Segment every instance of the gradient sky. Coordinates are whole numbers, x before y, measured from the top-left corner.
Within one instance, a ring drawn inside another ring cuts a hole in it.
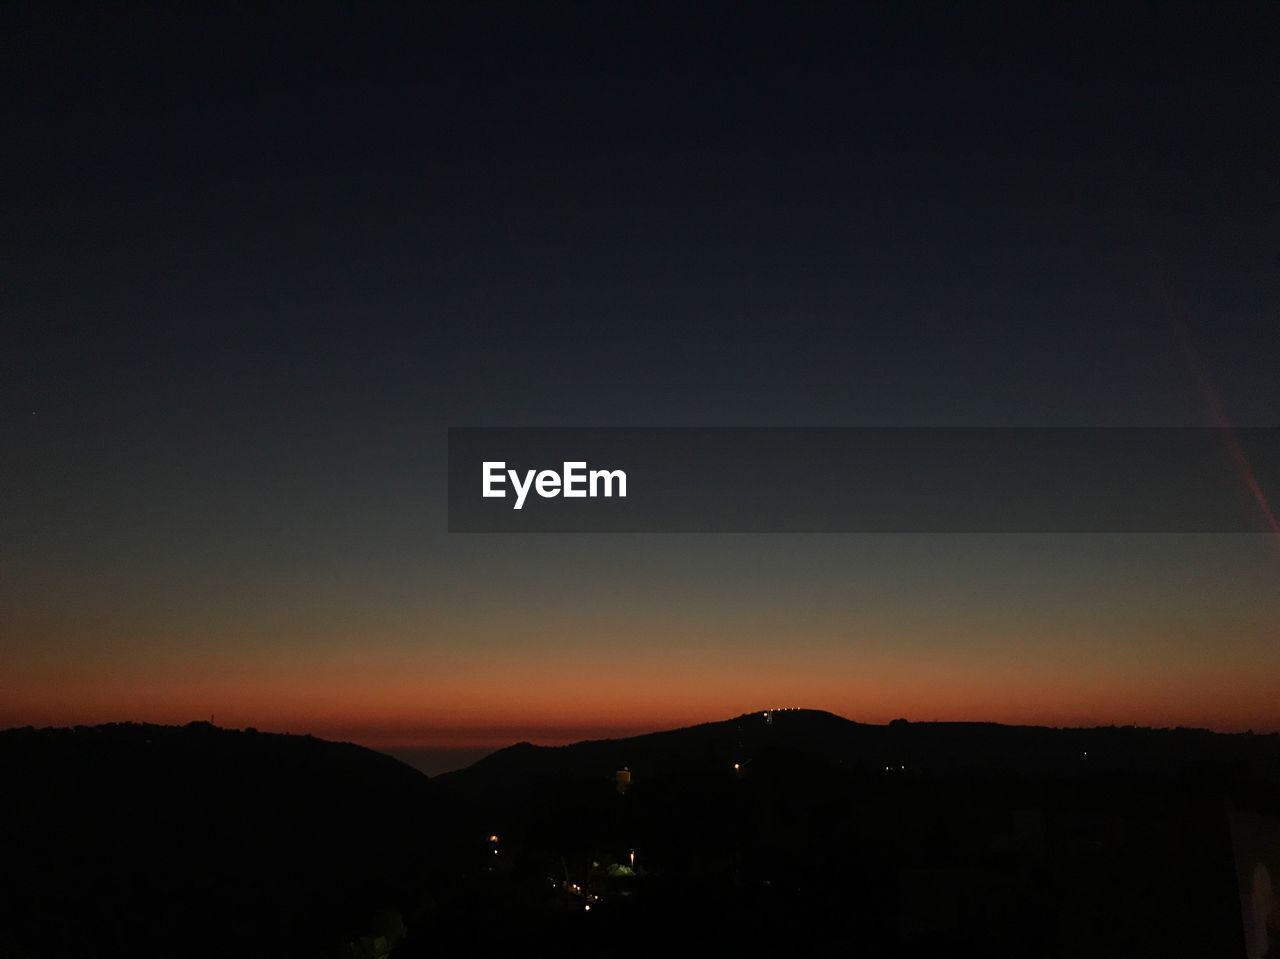
[[[451,425],[1217,425],[1214,402],[1238,425],[1277,426],[1280,388],[1280,7],[1265,3],[1096,9],[887,4],[782,10],[750,5],[439,5],[406,13],[343,5],[134,10],[19,2],[3,10],[3,346],[0,350],[0,725],[206,718],[401,748],[481,749],[523,739],[553,742],[716,718],[770,705],[807,705],[870,721],[908,718],[1280,728],[1280,548],[1265,536],[451,536],[445,532],[445,428]]]

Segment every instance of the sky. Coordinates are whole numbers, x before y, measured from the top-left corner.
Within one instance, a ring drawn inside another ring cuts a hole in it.
[[[1280,548],[1264,535],[469,535],[446,532],[446,428],[462,426],[1277,426],[1280,392],[1280,8],[1263,3],[1082,9],[1073,5],[438,4],[402,10],[343,4],[101,7],[17,2],[0,13],[4,102],[0,463],[0,725],[202,720],[341,738],[398,750],[479,752],[523,739],[554,742],[648,730],[784,704],[823,708],[870,722],[896,718],[1280,729]]]

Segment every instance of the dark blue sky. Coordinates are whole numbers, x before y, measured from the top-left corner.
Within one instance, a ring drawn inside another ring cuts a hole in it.
[[[478,611],[542,589],[567,616],[585,606],[662,628],[655,608],[682,601],[580,568],[584,549],[610,570],[620,549],[663,550],[708,597],[733,589],[737,541],[684,547],[597,542],[466,544],[443,534],[444,427],[459,425],[1213,425],[1193,367],[1199,367],[1235,423],[1274,426],[1280,406],[1280,11],[1272,4],[1079,7],[1038,5],[433,5],[406,11],[347,5],[104,6],[18,3],[3,10],[4,159],[3,546],[6,639],[25,685],[13,718],[77,719],[61,667],[87,654],[122,664],[112,703],[148,688],[140,713],[211,712],[180,678],[205,667],[271,693],[270,669],[295,693],[318,661],[362,648],[503,649],[527,610],[469,640]],[[761,555],[777,582],[825,581],[831,563],[864,574],[878,564],[851,544],[796,543]],[[909,553],[893,589],[923,596],[957,560]],[[1129,543],[1122,567],[1194,564],[1203,546]],[[1050,584],[1074,582],[1080,555],[1031,550]],[[1265,553],[1252,542],[1216,545],[1247,584]],[[1025,543],[991,543],[990,570],[1026,564]],[[1251,644],[1273,609],[1261,595],[1242,602]],[[972,626],[1007,615],[992,598],[955,609]],[[736,615],[706,620],[716,648],[729,649]],[[270,721],[323,714],[321,684],[312,698]],[[1159,630],[1104,616],[1108,637]],[[587,626],[545,623],[538,630],[586,639]],[[587,700],[574,723],[614,722]],[[908,620],[906,601],[884,603],[883,621]],[[1080,697],[1063,714],[1109,716]],[[1214,579],[1180,596],[1219,597]],[[1116,553],[1084,551],[1100,571]]]

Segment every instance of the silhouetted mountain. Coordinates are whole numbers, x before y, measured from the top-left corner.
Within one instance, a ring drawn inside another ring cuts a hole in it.
[[[5,889],[0,901],[0,956],[199,955],[333,955],[339,941],[369,932],[378,910],[413,911],[426,890],[432,858],[441,854],[439,792],[424,775],[387,756],[361,747],[304,737],[232,731],[197,722],[182,728],[131,724],[69,729],[19,729],[0,732],[0,833]]]
[[[371,959],[520,953],[565,956],[846,952],[866,956],[1154,957],[1242,955],[1247,877],[1280,872],[1280,737],[1132,728],[1061,729],[954,723],[859,724],[821,711],[783,710],[641,736],[553,748],[519,744],[434,780],[386,756],[352,745],[193,724],[182,728],[135,725],[0,732],[0,849],[4,857],[0,956],[311,956]]]
[[[494,874],[476,898],[502,901],[541,887],[545,900],[518,925],[524,940],[564,954],[638,955],[662,951],[678,940],[684,949],[742,953],[834,950],[886,956],[1226,956],[1242,954],[1240,899],[1227,810],[1240,803],[1276,816],[1280,737],[1134,728],[1056,729],[961,723],[858,724],[822,711],[782,710],[653,734],[559,747],[513,746],[437,781],[483,815],[501,844],[508,872]],[[591,906],[590,919],[547,919]],[[520,944],[491,931],[489,942],[512,950]],[[446,941],[465,942],[459,929],[451,939],[447,923],[436,933]]]
[[[634,782],[748,764],[764,758],[775,763],[786,754],[793,760],[838,766],[854,775],[877,777],[884,773],[921,779],[990,778],[1114,781],[1240,782],[1280,775],[1280,736],[1226,735],[1199,729],[1153,729],[1140,727],[1054,728],[977,723],[909,722],[902,719],[886,725],[861,724],[824,711],[785,709],[745,714],[734,719],[632,737],[544,748],[523,742],[499,751],[464,769],[440,775],[438,781],[476,801],[502,803],[519,797],[520,804],[543,788],[558,790],[575,780],[608,778],[626,766]]]

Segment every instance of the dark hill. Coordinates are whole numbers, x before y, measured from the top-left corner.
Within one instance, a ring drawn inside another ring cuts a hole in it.
[[[744,714],[734,719],[632,737],[546,748],[522,743],[503,749],[464,769],[438,776],[438,782],[476,802],[504,805],[509,800],[525,804],[544,790],[555,792],[578,780],[612,778],[617,770],[627,767],[635,784],[671,776],[723,770],[764,761],[837,766],[854,775],[876,777],[886,773],[915,779],[1110,780],[1173,782],[1247,782],[1280,774],[1280,736],[1224,735],[1198,729],[1154,729],[1138,727],[1054,728],[975,723],[910,723],[902,719],[886,725],[862,724],[822,711],[795,709]]]
[[[1158,957],[1240,955],[1242,940],[1237,865],[1249,872],[1280,850],[1280,737],[1132,728],[1061,729],[954,723],[860,724],[821,711],[785,710],[641,736],[551,748],[520,744],[433,780],[389,757],[350,744],[214,728],[129,725],[0,732],[0,956],[308,956],[380,959],[468,955],[854,954],[872,956]],[[1240,810],[1250,817],[1254,852],[1232,852]],[[633,775],[624,790],[615,779],[623,766]]]
[[[661,955],[678,942],[682,953],[795,954],[846,953],[873,956],[1201,957],[1243,955],[1232,809],[1247,808],[1280,824],[1280,736],[1221,735],[1202,730],[1132,728],[1060,729],[967,723],[858,724],[821,711],[785,710],[646,735],[552,747],[518,744],[435,781],[478,813],[499,842],[474,902],[520,904],[515,913],[439,924],[432,941],[407,940],[405,956],[430,956],[441,946],[464,949],[482,926],[488,948],[565,955]],[[619,790],[615,772],[626,767],[631,779]]]
[[[225,730],[199,722],[183,727],[126,724],[72,729],[15,729],[0,733],[0,832],[5,889],[0,904],[0,956],[184,955],[334,955],[339,942],[369,932],[378,910],[411,913],[425,893],[432,865],[443,853],[440,792],[426,776],[387,756],[361,747],[303,737]]]

